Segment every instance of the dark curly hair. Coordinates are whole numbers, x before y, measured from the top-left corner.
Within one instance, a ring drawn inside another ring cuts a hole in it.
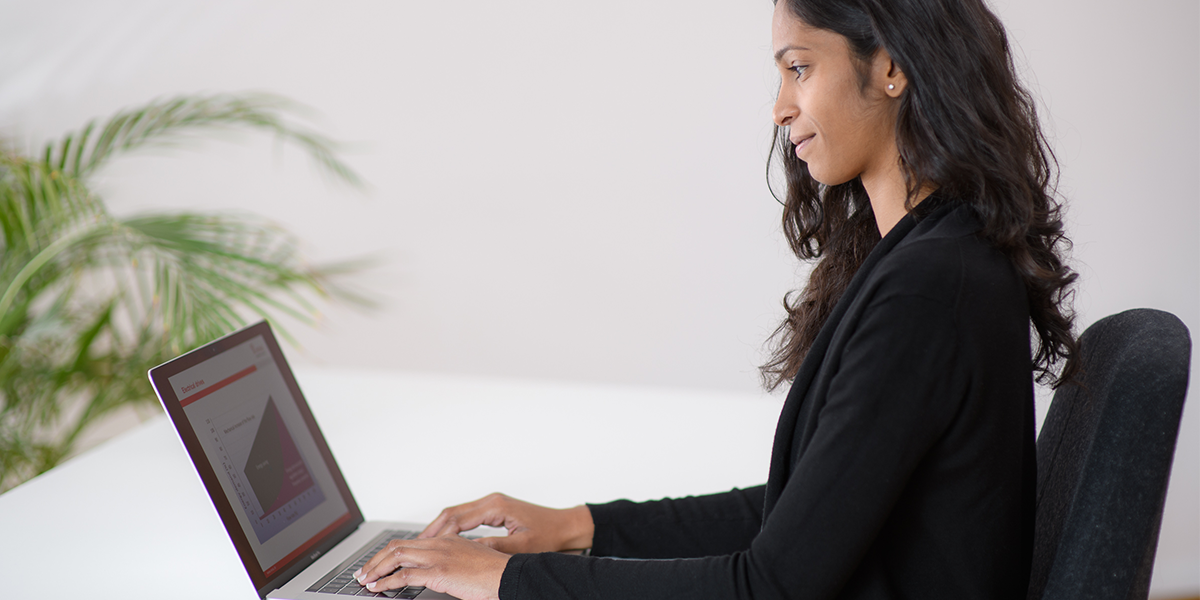
[[[865,85],[865,67],[880,48],[884,48],[909,81],[900,101],[895,134],[911,208],[919,190],[938,189],[937,196],[972,206],[984,226],[980,234],[1009,258],[1025,283],[1033,329],[1038,342],[1033,362],[1039,381],[1057,386],[1075,377],[1077,343],[1072,332],[1074,316],[1069,304],[1076,275],[1062,259],[1071,246],[1063,230],[1062,207],[1055,194],[1057,163],[1040,127],[1033,99],[1018,81],[1004,28],[981,0],[783,0],[788,10],[807,25],[836,33],[846,38]],[[866,190],[858,178],[833,187],[816,182],[795,154],[785,128],[776,126],[768,163],[768,184],[781,163],[787,184],[783,199],[772,186],[772,193],[784,204],[783,229],[792,251],[802,260],[819,259],[804,290],[785,295],[786,318],[771,337],[772,356],[760,369],[765,387],[774,389],[794,376],[818,333],[853,276],[880,238]],[[1056,376],[1056,365],[1066,362]]]

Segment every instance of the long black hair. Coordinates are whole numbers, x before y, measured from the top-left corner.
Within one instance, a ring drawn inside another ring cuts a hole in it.
[[[1076,275],[1062,259],[1070,244],[1063,231],[1062,208],[1055,191],[1057,164],[1039,124],[1033,99],[1018,81],[1004,27],[980,0],[782,0],[791,14],[810,26],[831,31],[845,37],[865,83],[866,64],[883,48],[907,78],[908,85],[900,98],[895,135],[909,196],[908,209],[919,190],[937,188],[939,197],[970,204],[984,225],[980,234],[1008,257],[1025,282],[1032,324],[1038,343],[1033,359],[1039,381],[1060,384],[1075,376],[1077,344],[1072,332],[1074,316],[1069,304]],[[772,390],[794,376],[819,331],[858,268],[880,238],[870,203],[860,179],[829,187],[814,180],[788,140],[786,129],[776,126],[768,166],[768,183],[774,166],[782,163],[785,179],[783,229],[792,251],[803,260],[819,259],[803,292],[790,292],[783,300],[788,315],[772,337],[772,356],[761,369],[765,386]],[[1054,367],[1065,360],[1065,365],[1056,376]]]

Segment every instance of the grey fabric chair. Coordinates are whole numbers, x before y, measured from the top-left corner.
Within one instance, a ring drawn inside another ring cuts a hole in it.
[[[1135,309],[1104,318],[1087,329],[1081,337],[1082,385],[1066,385],[1057,390],[1037,442],[1038,469],[1035,543],[1028,600],[1104,599],[1122,600],[1147,597],[1170,471],[1188,379],[1191,343],[1186,325],[1169,313],[1148,309]]]

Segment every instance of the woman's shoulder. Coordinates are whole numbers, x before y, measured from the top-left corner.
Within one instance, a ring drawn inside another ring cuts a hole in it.
[[[1003,298],[1007,296],[1015,299],[1024,297],[1024,287],[1008,257],[981,235],[981,221],[969,205],[958,203],[946,203],[922,217],[909,233],[881,260],[873,275],[880,292],[923,296],[936,301],[959,304],[964,294],[973,296],[981,293]]]

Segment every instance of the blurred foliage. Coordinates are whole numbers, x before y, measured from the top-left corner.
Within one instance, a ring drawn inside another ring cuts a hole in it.
[[[333,142],[284,118],[297,107],[275,96],[218,96],[172,98],[121,112],[104,122],[94,121],[31,156],[0,148],[0,493],[53,467],[69,455],[80,435],[99,418],[126,404],[156,402],[146,374],[149,367],[245,325],[247,314],[270,318],[283,314],[310,325],[318,315],[312,300],[334,296],[359,302],[365,300],[331,284],[330,278],[347,268],[315,268],[302,261],[294,238],[279,228],[255,217],[190,213],[144,214],[122,219],[112,215],[88,184],[89,178],[113,158],[133,150],[175,145],[220,130],[248,128],[267,132],[304,150],[324,172],[356,187],[361,184],[356,174],[337,158]]]

